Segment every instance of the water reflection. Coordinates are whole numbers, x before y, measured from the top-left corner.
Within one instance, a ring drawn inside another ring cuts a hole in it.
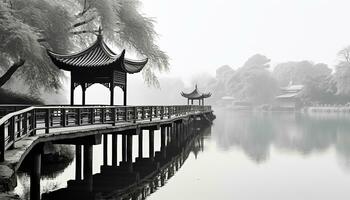
[[[179,142],[179,138],[174,138],[169,142],[165,148],[161,148],[160,151],[155,152],[154,158],[136,157],[134,162],[132,164],[132,172],[127,164],[127,163],[120,162],[119,166],[101,166],[101,172],[93,175],[93,193],[86,192],[86,187],[83,181],[71,180],[68,181],[68,186],[59,190],[48,192],[42,195],[43,200],[73,199],[76,200],[77,198],[94,200],[99,199],[144,199],[149,195],[155,192],[160,187],[164,186],[169,179],[180,169],[191,153],[192,153],[197,157],[199,153],[204,150],[204,141],[203,137],[211,134],[211,128],[209,124],[205,123],[206,124],[199,124],[191,129],[190,133],[186,139]]]
[[[333,115],[325,114],[314,115],[298,113],[264,113],[242,112],[233,112],[218,110],[217,118],[213,131],[213,136],[220,149],[226,151],[234,147],[242,149],[249,158],[257,163],[266,162],[269,158],[271,147],[288,152],[296,152],[301,155],[305,156],[322,152],[330,148],[334,147],[338,156],[341,160],[340,162],[350,168],[350,115]]]

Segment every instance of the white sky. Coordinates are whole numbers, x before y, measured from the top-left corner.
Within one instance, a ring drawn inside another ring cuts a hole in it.
[[[336,64],[337,58],[336,54],[342,48],[350,44],[350,29],[349,22],[350,0],[143,0],[142,10],[147,16],[156,18],[156,31],[160,34],[159,43],[162,50],[166,51],[171,58],[171,71],[166,75],[162,74],[161,76],[172,76],[181,77],[188,80],[191,76],[203,72],[214,74],[216,69],[222,65],[227,64],[234,68],[240,67],[249,57],[257,53],[261,53],[271,59],[273,65],[280,62],[290,61],[307,60],[326,63],[332,67]]]

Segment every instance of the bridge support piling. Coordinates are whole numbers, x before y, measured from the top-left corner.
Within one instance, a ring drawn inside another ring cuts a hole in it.
[[[188,139],[187,138],[186,127],[186,123],[183,123],[182,126],[182,131],[184,136],[184,140]]]
[[[77,180],[81,180],[81,168],[82,168],[81,164],[82,160],[81,155],[81,145],[75,145],[76,160],[76,164],[75,179]]]
[[[30,177],[30,200],[40,200],[41,197],[40,192],[40,186],[41,168],[41,149],[37,147],[32,152],[32,163]]]
[[[177,143],[177,147],[180,147],[181,142],[181,138],[180,134],[181,136],[180,129],[180,124],[176,124],[176,131]]]
[[[108,136],[107,134],[103,134],[103,165],[106,166],[108,165]],[[113,143],[112,146],[113,148]]]
[[[138,157],[141,158],[143,157],[143,137],[142,130],[141,130],[139,135],[138,136]]]
[[[181,129],[180,127],[181,139],[182,144],[185,140],[184,124],[185,123],[181,123],[180,125]]]
[[[133,171],[132,160],[132,150],[133,148],[132,143],[133,139],[133,135],[127,135],[127,161],[128,171],[131,172]]]
[[[118,147],[117,149],[118,145],[117,146],[118,141],[118,136],[117,134],[113,134],[112,137],[112,164],[113,166],[117,166],[118,162],[117,161],[117,155],[118,149],[117,151]]]
[[[162,157],[165,158],[166,158],[166,149],[165,147],[166,143],[165,145],[166,141],[166,127],[162,126],[161,129],[161,149],[160,149],[162,153]]]
[[[170,135],[171,127],[167,127],[166,133],[167,135],[166,139],[167,141],[167,145],[166,143],[167,147],[170,143]]]
[[[93,181],[92,170],[93,152],[92,145],[84,145],[84,183],[85,181],[87,191],[92,192],[93,188]]]
[[[122,162],[126,162],[127,158],[126,157],[126,147],[127,149],[126,144],[127,146],[126,141],[126,136],[124,133],[122,136]]]
[[[176,138],[175,135],[176,137],[175,133],[176,134],[175,130],[176,124],[175,124],[171,127],[170,132],[170,138],[171,144],[174,144]]]
[[[152,160],[154,157],[154,130],[152,129],[150,130],[149,131],[149,156]]]

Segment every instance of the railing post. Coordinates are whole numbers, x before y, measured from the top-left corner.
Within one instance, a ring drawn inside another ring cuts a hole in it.
[[[66,109],[62,108],[61,111],[61,126],[65,127],[66,125]]]
[[[149,110],[150,114],[150,121],[152,121],[153,115],[153,106],[150,106],[150,110],[149,108],[150,112]]]
[[[48,134],[49,133],[50,123],[50,109],[46,109],[45,116],[45,133]]]
[[[81,109],[79,108],[77,108],[77,125],[80,126],[81,124]]]
[[[90,108],[90,123],[93,124],[94,122],[94,108]]]
[[[55,110],[51,110],[50,121],[50,126],[52,127],[53,126],[54,118],[54,114]]]
[[[168,116],[169,120],[171,117],[171,107],[169,106],[167,106]]]
[[[137,108],[135,105],[134,110],[134,114],[133,118],[134,118],[133,122],[136,123],[137,117]]]
[[[125,121],[128,121],[128,108],[126,107],[124,107],[124,111],[126,111],[124,113],[125,117]]]
[[[161,114],[160,119],[163,120],[164,116],[164,106],[161,106],[160,111],[160,116]]]
[[[111,118],[112,117],[113,126],[115,126],[116,122],[116,109],[114,106],[111,110],[112,114]]]
[[[0,162],[4,162],[5,158],[5,126],[3,123],[0,127]]]
[[[26,111],[23,115],[24,115],[24,120],[23,118],[22,124],[23,134],[26,135],[28,130],[28,125],[27,127],[28,121],[28,115]]]
[[[36,111],[34,108],[31,113],[31,122],[32,134],[31,134],[32,136],[36,135]]]
[[[141,113],[142,111],[141,119],[144,120],[145,118],[145,107],[143,105],[141,109],[142,110]]]
[[[17,116],[17,121],[15,121],[15,125],[17,126],[17,132],[15,133],[17,137],[21,137],[21,127],[22,119],[22,115],[21,114]]]
[[[115,121],[119,121],[119,108],[115,108]]]
[[[155,116],[153,117],[157,118],[158,116],[158,106],[155,106]]]
[[[103,125],[105,122],[105,120],[106,116],[105,118],[106,112],[106,108],[101,108],[101,121]]]
[[[9,123],[10,123],[8,128],[8,132],[10,137],[9,142],[13,142],[10,148],[12,148],[10,149],[14,148],[15,142],[15,138],[16,140],[15,135],[15,116],[14,116],[10,118]]]

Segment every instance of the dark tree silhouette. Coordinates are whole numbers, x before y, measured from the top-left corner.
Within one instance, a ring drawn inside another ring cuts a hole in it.
[[[0,77],[0,88],[8,81],[17,70],[19,68],[23,66],[25,62],[24,60],[20,59],[19,61],[15,63],[9,68],[5,74]]]

